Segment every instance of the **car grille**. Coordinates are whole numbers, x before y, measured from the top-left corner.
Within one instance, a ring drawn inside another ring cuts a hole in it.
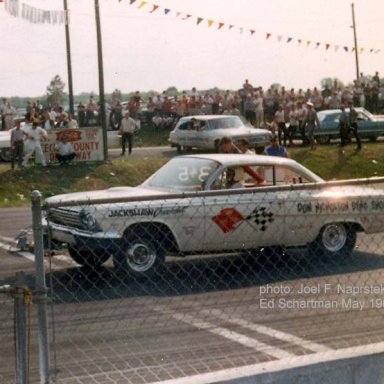
[[[81,221],[79,212],[73,210],[61,208],[53,208],[48,211],[47,216],[48,220],[54,223],[59,224],[70,227],[81,229],[86,229],[85,225]]]

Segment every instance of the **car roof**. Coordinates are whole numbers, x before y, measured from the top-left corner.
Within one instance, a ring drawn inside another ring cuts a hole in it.
[[[185,120],[189,120],[193,119],[205,121],[208,120],[213,120],[227,118],[237,118],[241,120],[239,116],[235,115],[193,115],[189,116],[186,116],[181,119]]]
[[[192,158],[199,159],[212,160],[217,162],[225,166],[236,166],[247,165],[251,163],[258,163],[261,165],[285,165],[290,166],[304,173],[311,175],[311,177],[319,182],[325,181],[322,178],[300,164],[294,160],[288,158],[276,156],[259,155],[251,154],[230,154],[216,153],[214,154],[199,154],[178,156],[175,158]]]
[[[339,114],[341,111],[341,109],[330,109],[328,110],[323,110],[318,112],[319,114],[330,115],[335,114]],[[355,107],[357,108],[353,108],[358,112],[360,112],[367,111],[364,108],[360,107]],[[346,111],[349,111],[349,108],[345,108]]]
[[[273,165],[280,164],[289,164],[294,165],[299,164],[295,161],[287,158],[275,156],[260,155],[250,154],[234,154],[217,153],[213,154],[198,154],[178,156],[178,157],[191,158],[197,158],[211,160],[216,161],[224,165],[229,164],[233,164],[242,165],[248,164],[252,162],[259,162],[267,165],[269,164]]]

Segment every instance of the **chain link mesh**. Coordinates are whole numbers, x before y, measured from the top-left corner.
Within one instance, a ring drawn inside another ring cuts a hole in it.
[[[339,188],[307,187],[300,185],[285,188],[235,191],[180,196],[164,195],[155,199],[140,197],[93,204],[85,201],[73,203],[63,202],[46,207],[49,234],[48,247],[55,249],[50,272],[50,296],[54,311],[55,345],[59,383],[149,383],[211,373],[234,368],[285,361],[295,363],[305,356],[315,362],[338,351],[353,348],[367,350],[384,342],[383,325],[384,292],[383,275],[383,245],[384,201],[381,183],[368,185],[364,182],[355,182]]]

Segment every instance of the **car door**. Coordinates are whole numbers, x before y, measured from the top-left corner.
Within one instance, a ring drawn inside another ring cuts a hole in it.
[[[197,130],[195,125],[193,121],[189,120],[187,122],[181,123],[177,130],[177,135],[176,133],[177,141],[178,145],[185,147],[192,147],[196,145],[196,136]]]
[[[227,251],[239,249],[253,249],[258,247],[267,246],[278,245],[284,240],[285,232],[285,218],[284,214],[285,208],[284,201],[286,192],[273,191],[263,192],[264,187],[245,187],[237,189],[233,189],[226,184],[226,179],[228,170],[224,170],[212,184],[210,189],[220,189],[220,195],[214,196],[209,196],[204,199],[205,221],[205,239],[204,248],[211,251]]]

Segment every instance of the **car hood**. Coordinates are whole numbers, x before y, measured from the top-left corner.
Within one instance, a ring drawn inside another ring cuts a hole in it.
[[[138,187],[115,187],[104,190],[81,192],[71,193],[67,194],[63,194],[50,197],[45,200],[46,204],[62,204],[76,202],[90,203],[99,201],[105,199],[114,199],[136,197],[151,196],[162,195],[168,193],[168,191],[149,189]]]

